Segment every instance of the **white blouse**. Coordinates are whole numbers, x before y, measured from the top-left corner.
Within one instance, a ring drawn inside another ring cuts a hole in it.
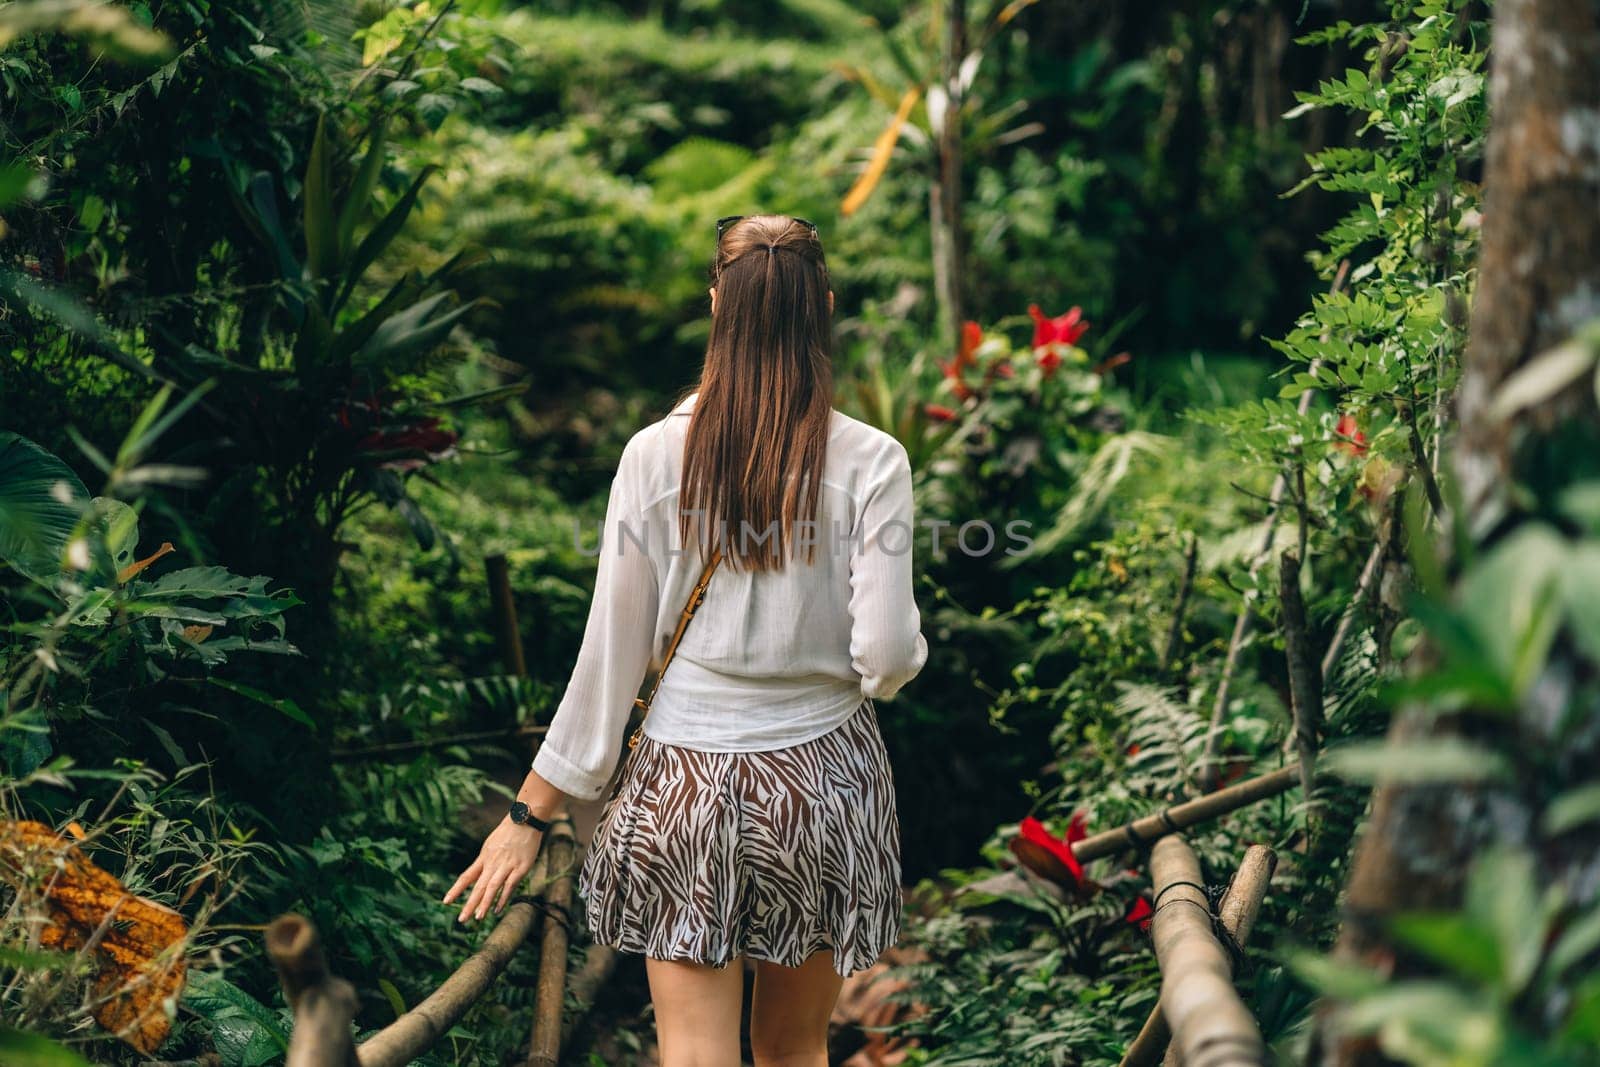
[[[888,699],[920,671],[928,655],[912,580],[913,507],[911,471],[906,450],[893,436],[835,410],[832,415],[817,509],[814,560],[789,559],[780,571],[738,571],[724,559],[663,677],[643,730],[659,742],[710,751],[748,751],[785,747],[813,739],[842,724],[866,698]],[[595,592],[572,676],[531,767],[566,794],[587,800],[599,797],[619,761],[627,719],[648,671],[658,669],[687,597],[703,567],[693,544],[681,550],[677,530],[683,446],[695,393],[665,417],[635,433],[625,447],[610,492],[600,543]]]

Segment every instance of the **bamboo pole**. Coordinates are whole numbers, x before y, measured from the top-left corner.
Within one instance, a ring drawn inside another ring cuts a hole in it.
[[[1218,908],[1218,917],[1223,927],[1236,944],[1242,947],[1247,941],[1277,863],[1276,854],[1266,846],[1252,845],[1248,849]],[[1172,1036],[1159,1001],[1151,1011],[1143,1027],[1124,1055],[1120,1067],[1153,1067],[1167,1051]],[[1165,1059],[1176,1067],[1176,1053],[1167,1053]]]
[[[461,964],[435,991],[409,1011],[358,1047],[359,1067],[402,1067],[433,1046],[489,988],[536,926],[540,909],[532,899],[520,899],[506,908],[504,915],[478,951]],[[550,866],[549,849],[542,849],[529,876],[536,897],[547,883]],[[553,835],[564,822],[570,834],[570,820],[564,817],[549,831]]]
[[[353,1067],[357,1063],[352,1034],[352,1022],[360,1004],[353,986],[346,980],[330,975],[314,924],[300,915],[284,914],[272,921],[265,931],[266,952],[276,967],[286,1000],[296,1019],[286,1058],[286,1067]]]
[[[1185,1067],[1260,1067],[1266,1063],[1265,1047],[1256,1023],[1233,987],[1231,961],[1214,934],[1209,903],[1202,888],[1202,874],[1194,852],[1181,837],[1171,836],[1156,843],[1150,860],[1156,907],[1152,922],[1152,939],[1162,976],[1160,1008],[1172,1031],[1174,1047]]]
[[[1111,855],[1125,848],[1140,847],[1194,825],[1216,818],[1262,799],[1282,794],[1292,788],[1299,779],[1299,765],[1291,764],[1266,775],[1240,782],[1202,797],[1135,820],[1120,828],[1088,836],[1073,845],[1073,851],[1079,860],[1085,862]]]
[[[485,558],[496,635],[502,661],[508,673],[518,676],[527,676],[527,671],[517,615],[510,582],[507,557],[501,552]]]
[[[548,909],[543,927],[534,1024],[526,1067],[558,1067],[563,1033],[562,1020],[567,972],[568,926],[566,916],[572,900],[577,851],[571,818],[564,818],[551,827],[544,851],[548,857],[552,881],[545,897]]]

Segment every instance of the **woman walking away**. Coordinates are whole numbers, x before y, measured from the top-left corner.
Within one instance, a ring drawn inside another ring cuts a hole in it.
[[[874,701],[891,697],[922,668],[928,652],[912,587],[913,502],[908,453],[893,437],[831,408],[832,291],[815,225],[782,215],[720,219],[711,274],[711,332],[700,381],[665,416],[630,437],[611,487],[592,605],[572,678],[512,809],[444,899],[451,902],[470,885],[461,920],[501,910],[532,866],[548,822],[569,798],[597,799],[613,776],[631,710],[649,667],[659,672],[612,799],[603,807],[578,883],[595,941],[645,956],[663,1067],[736,1067],[739,1063],[744,956],[756,961],[750,1037],[757,1065],[826,1065],[827,1024],[845,976],[871,965],[901,930],[900,836],[891,775]]]

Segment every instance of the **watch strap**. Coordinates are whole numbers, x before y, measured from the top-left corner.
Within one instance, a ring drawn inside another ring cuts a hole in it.
[[[542,832],[547,832],[553,824],[553,820],[546,820],[534,815],[525,802],[519,800],[513,802],[509,813],[512,821],[517,824],[529,826]]]

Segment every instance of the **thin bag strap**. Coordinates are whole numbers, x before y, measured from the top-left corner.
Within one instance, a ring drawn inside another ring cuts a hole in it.
[[[712,577],[722,558],[721,545],[714,544],[709,558],[688,597],[673,635],[666,650],[661,667],[657,672],[647,695],[643,698],[635,698],[635,706],[642,711],[640,724],[631,735],[629,742],[630,749],[637,745],[642,735],[643,716],[647,715],[662,679],[691,620],[703,600]]]

